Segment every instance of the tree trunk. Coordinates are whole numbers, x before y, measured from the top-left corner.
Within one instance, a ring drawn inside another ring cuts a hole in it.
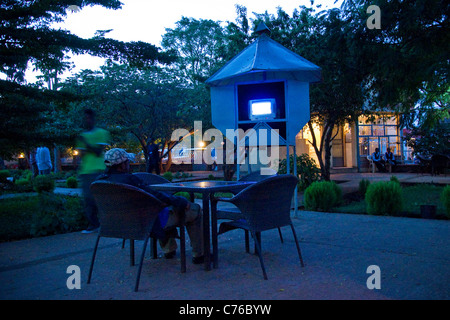
[[[55,173],[60,172],[62,171],[61,156],[60,150],[58,146],[56,145],[54,145],[54,166],[53,170]]]
[[[334,138],[332,135],[335,124],[333,121],[327,121],[323,127],[323,133],[320,141],[320,145],[318,145],[318,141],[314,134],[313,127],[311,120],[308,123],[311,133],[313,140],[309,142],[312,144],[317,156],[319,162],[321,173],[321,177],[323,180],[330,181],[331,156],[331,143]]]
[[[334,126],[329,126],[325,136],[324,143],[324,151],[325,149],[324,158],[324,166],[321,170],[322,174],[322,179],[326,181],[330,181],[330,177],[331,159],[331,145],[332,137],[331,137],[333,129]]]
[[[223,164],[222,166],[224,174],[224,180],[227,181],[231,181],[236,171],[236,165],[234,164]]]

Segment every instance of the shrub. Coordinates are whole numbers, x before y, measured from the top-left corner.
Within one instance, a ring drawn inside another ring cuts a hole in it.
[[[11,174],[9,170],[0,170],[0,183],[5,183],[7,182],[7,178],[11,176]]]
[[[70,177],[66,179],[66,186],[69,188],[77,188],[78,186],[78,179],[77,181],[76,177]]]
[[[323,181],[319,182],[314,182],[305,190],[304,195],[304,202],[305,208],[309,210],[320,211],[330,211],[334,207],[338,206],[342,201],[342,192],[340,187],[336,183],[329,181]]]
[[[187,200],[190,201],[190,194],[187,192],[178,192],[174,195],[178,196],[183,197]]]
[[[33,185],[31,179],[30,180],[26,179],[20,179],[15,181],[15,185],[14,187],[15,191],[20,192],[32,192],[33,190]]]
[[[364,197],[366,193],[367,189],[370,184],[370,181],[367,179],[363,179],[359,182],[359,186],[358,190],[361,196]]]
[[[174,179],[181,179],[182,175],[181,176],[181,172],[176,172],[174,176],[173,175]]]
[[[391,176],[390,179],[391,182],[394,182],[400,184],[400,182],[396,176]]]
[[[170,181],[174,180],[173,179],[173,175],[172,172],[168,171],[164,173],[163,176],[164,178]]]
[[[30,196],[17,198],[5,199],[0,200],[0,224],[2,227],[0,230],[0,241],[6,241],[17,240],[37,236],[42,236],[66,232],[79,231],[86,227],[88,223],[83,211],[83,202],[81,198],[77,197],[64,196],[51,193],[43,193],[36,196]]]
[[[365,200],[367,205],[367,213],[380,215],[381,214],[392,215],[401,212],[403,208],[403,202],[402,189],[399,183],[392,181],[387,182],[379,182],[371,184],[368,188],[365,196]]]
[[[55,185],[54,179],[49,175],[40,175],[35,178],[33,182],[34,188],[35,191],[39,193],[46,192],[53,192]]]
[[[450,185],[447,185],[442,192],[440,198],[446,210],[446,214],[450,219]]]
[[[299,180],[298,187],[299,191],[303,191],[307,188],[314,182],[318,181],[320,177],[320,170],[317,166],[314,160],[307,154],[302,154],[297,157],[297,173],[299,176]],[[287,162],[284,158],[279,164],[278,174],[283,174],[287,173]],[[294,171],[294,158],[292,154],[290,157],[290,172],[293,173]]]
[[[30,235],[34,237],[44,236],[80,230],[82,228],[87,224],[82,205],[80,199],[73,197],[63,197],[59,195],[49,193],[45,194],[44,193],[39,195],[39,210],[33,214],[30,229]]]

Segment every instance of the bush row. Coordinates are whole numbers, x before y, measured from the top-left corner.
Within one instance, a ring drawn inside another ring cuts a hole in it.
[[[29,196],[18,198],[4,199],[0,200],[0,231],[0,241],[6,241],[57,234],[81,230],[86,227],[87,223],[84,213],[82,199],[76,197],[64,196],[46,192],[42,192],[37,196]]]
[[[342,191],[340,187],[335,183],[330,181],[316,181],[311,184],[304,192],[304,204],[306,209],[316,211],[329,211],[333,208],[339,206],[342,202]]]
[[[16,172],[11,172],[11,170],[0,170],[0,182],[5,189],[10,189],[16,192],[22,193],[35,191],[39,193],[44,192],[52,192],[55,187],[55,174],[44,175],[40,175],[34,178],[32,172],[29,170],[23,170],[20,174]],[[78,179],[74,176],[69,176],[66,180],[66,186],[69,188],[78,188]],[[8,178],[13,178],[14,181],[9,181]]]
[[[359,193],[365,199],[366,205],[366,210],[368,214],[379,215],[394,215],[400,213],[404,209],[402,188],[398,179],[394,176],[387,182],[379,182],[371,183],[366,179],[362,179],[359,184]],[[333,182],[327,181],[313,182],[304,192],[304,205],[307,210],[320,211],[330,211],[342,203],[342,192],[339,186]],[[443,189],[440,199],[446,210],[446,214],[450,219],[450,184]]]

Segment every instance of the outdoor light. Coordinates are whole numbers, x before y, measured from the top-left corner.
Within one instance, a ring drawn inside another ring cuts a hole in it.
[[[78,156],[79,153],[78,150],[74,150],[73,153],[74,156]]]
[[[26,157],[25,156],[24,153],[21,153],[18,158],[22,159]]]
[[[274,119],[276,114],[276,103],[275,99],[258,99],[256,100],[250,100],[248,104],[249,106],[249,112],[250,120],[254,121],[257,120],[267,120]]]
[[[206,145],[204,141],[200,141],[199,143],[199,147],[204,148],[202,147],[206,147],[204,146]]]

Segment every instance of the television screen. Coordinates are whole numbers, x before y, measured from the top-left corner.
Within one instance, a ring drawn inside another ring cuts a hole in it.
[[[250,120],[260,120],[273,119],[275,118],[275,114],[276,106],[275,99],[259,99],[257,100],[250,100],[249,103],[249,112]]]

